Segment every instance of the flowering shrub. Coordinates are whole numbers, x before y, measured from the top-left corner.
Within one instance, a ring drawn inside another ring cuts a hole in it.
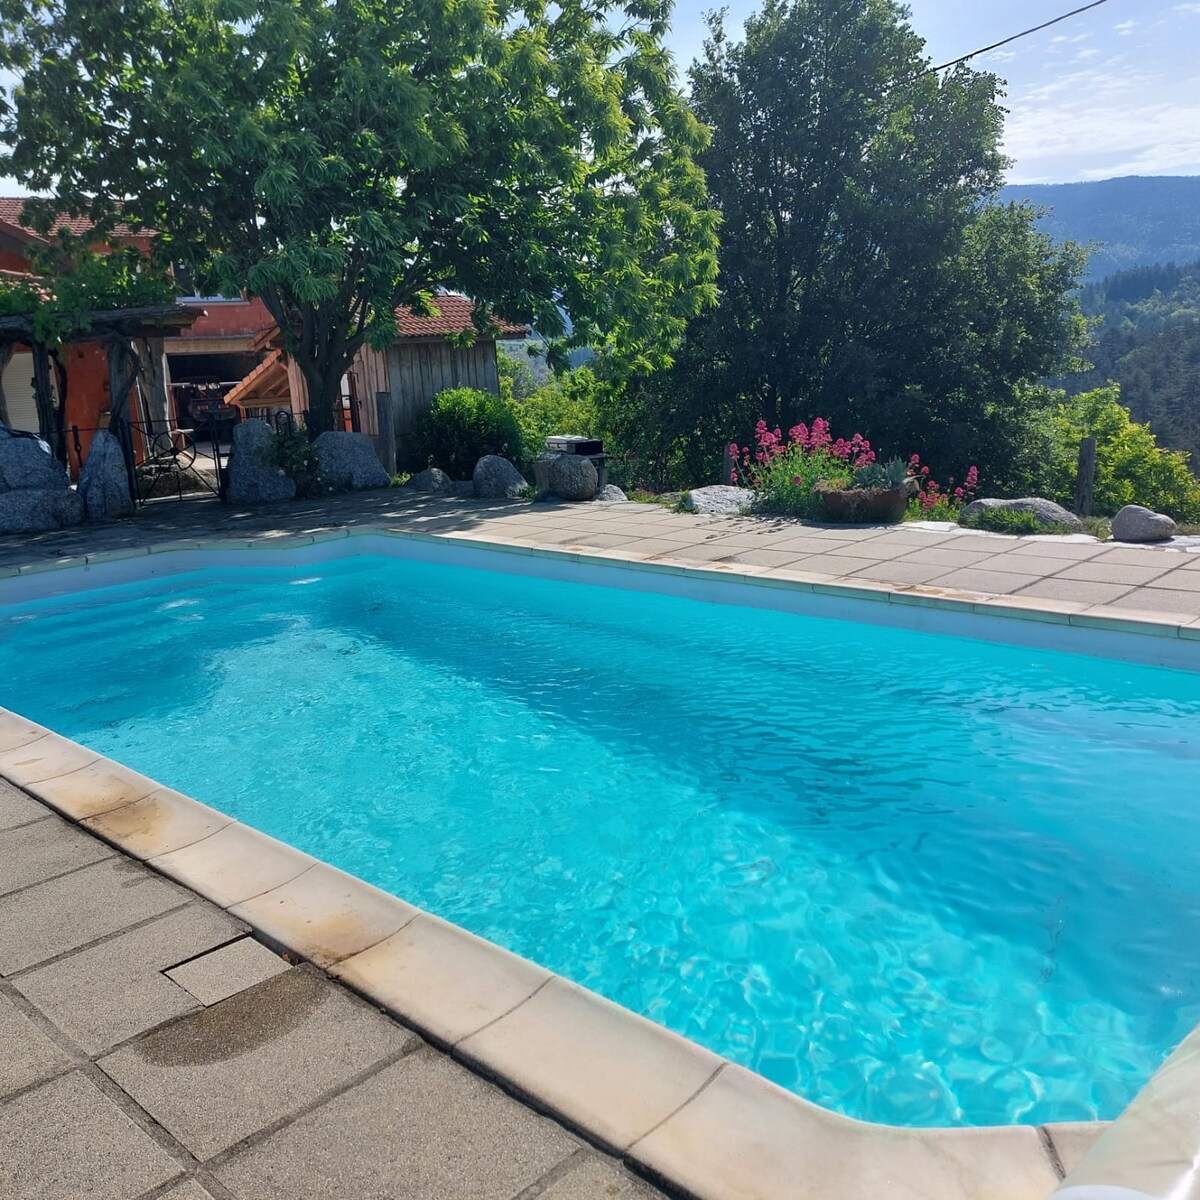
[[[956,485],[955,477],[950,477],[945,489],[931,476],[930,467],[922,464],[919,455],[913,454],[909,461],[909,475],[920,480],[919,489],[909,504],[908,520],[956,521],[960,510],[974,498],[979,482],[978,469],[972,464],[961,483]]]
[[[780,428],[771,429],[761,419],[756,426],[753,445],[740,446],[734,442],[728,447],[733,464],[731,480],[756,491],[755,507],[760,510],[798,517],[820,516],[824,506],[816,485],[823,483],[836,489],[893,487],[904,473],[903,460],[881,466],[869,441],[857,432],[849,439],[833,438],[828,420],[816,418],[810,426],[800,423],[790,429],[785,437]],[[944,489],[915,453],[908,461],[906,476],[918,480],[918,489],[909,506],[908,519],[955,520],[959,509],[973,498],[979,482],[978,470],[972,465],[960,484],[952,476]]]
[[[875,462],[876,456],[868,441],[857,433],[850,439],[833,439],[828,421],[817,417],[810,428],[802,422],[791,428],[785,439],[780,428],[772,430],[760,419],[756,428],[754,445],[742,447],[733,442],[729,448],[734,467],[730,480],[757,491],[756,506],[765,511],[800,517],[816,516],[821,512],[821,499],[813,492],[817,483],[824,481],[840,486],[849,486],[853,472]]]

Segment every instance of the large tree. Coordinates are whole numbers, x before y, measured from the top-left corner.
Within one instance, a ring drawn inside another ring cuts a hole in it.
[[[342,375],[360,344],[384,345],[394,337],[397,305],[427,311],[439,288],[460,289],[496,311],[555,335],[572,317],[572,342],[610,348],[635,370],[662,365],[682,327],[714,297],[716,223],[695,158],[706,136],[679,93],[663,41],[668,0],[499,0],[29,0],[0,0],[0,61],[18,80],[3,104],[4,172],[53,197],[57,207],[112,227],[118,222],[155,231],[156,253],[190,267],[207,287],[261,296],[308,385],[312,425],[329,427]]]
[[[652,379],[635,393],[641,418],[692,472],[715,470],[724,443],[747,440],[759,415],[783,425],[824,415],[846,436],[857,427],[890,454],[916,450],[949,472],[976,458],[987,475],[1019,474],[1035,379],[1059,369],[1082,331],[1070,294],[1081,262],[1077,251],[1057,249],[1035,231],[1031,210],[991,205],[1006,163],[999,149],[1003,120],[996,77],[966,69],[934,73],[902,6],[889,0],[770,0],[746,24],[744,41],[730,41],[720,14],[714,15],[703,58],[692,67],[693,106],[712,131],[711,146],[701,155],[714,205],[723,216],[720,306],[692,323],[674,372]]]

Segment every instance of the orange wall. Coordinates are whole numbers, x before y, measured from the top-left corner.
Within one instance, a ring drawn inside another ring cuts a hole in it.
[[[29,270],[28,260],[22,252],[0,245],[0,269],[24,272]]]
[[[271,325],[273,321],[261,300],[255,298],[247,301],[223,301],[198,304],[205,312],[190,329],[181,331],[180,338],[197,337],[221,337],[250,336]]]

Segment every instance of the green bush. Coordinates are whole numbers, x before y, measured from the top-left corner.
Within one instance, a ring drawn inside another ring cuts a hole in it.
[[[321,473],[319,458],[304,426],[287,423],[281,427],[272,429],[272,440],[267,455],[268,464],[280,469],[296,483],[296,497],[303,499],[325,494],[330,490]]]
[[[800,445],[793,444],[775,458],[754,467],[755,509],[763,512],[800,518],[816,518],[824,512],[821,496],[813,490],[818,482],[827,481],[843,487],[850,485],[852,468],[847,462],[822,449],[807,451]]]
[[[517,461],[523,457],[522,433],[516,413],[505,399],[494,393],[463,387],[443,391],[436,396],[430,408],[417,419],[413,435],[414,453],[423,465],[439,467],[455,479],[470,479],[478,459],[493,453]]]
[[[1050,421],[1050,446],[1045,465],[1044,490],[1056,500],[1069,506],[1073,503],[1079,444],[1086,435],[1097,439],[1097,464],[1093,503],[1097,515],[1111,515],[1127,504],[1138,504],[1166,513],[1185,524],[1200,521],[1200,481],[1191,473],[1187,454],[1159,446],[1150,427],[1133,421],[1128,409],[1120,403],[1120,387],[1111,386],[1072,397],[1063,396]]]
[[[1034,512],[1012,509],[987,509],[968,519],[961,519],[960,523],[965,527],[1003,534],[1020,535],[1061,532],[1070,532],[1065,526],[1060,530],[1041,524]]]
[[[520,426],[525,453],[532,459],[544,451],[546,437],[558,434],[573,434],[591,437],[602,437],[598,395],[602,386],[586,368],[581,368],[555,379],[524,397],[513,400],[512,407]]]

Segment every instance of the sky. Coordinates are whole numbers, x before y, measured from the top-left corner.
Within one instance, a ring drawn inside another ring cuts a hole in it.
[[[1131,175],[1200,175],[1200,0],[1108,0],[1102,6],[974,61],[975,66],[995,72],[1008,81],[1006,151],[1015,162],[1009,177],[1014,182],[1065,182]],[[1081,6],[1086,0],[908,0],[913,24],[936,62],[948,61]],[[682,71],[700,52],[705,32],[703,12],[720,5],[719,0],[677,0],[670,44]],[[728,28],[733,33],[757,6],[757,0],[723,0],[729,11]]]

